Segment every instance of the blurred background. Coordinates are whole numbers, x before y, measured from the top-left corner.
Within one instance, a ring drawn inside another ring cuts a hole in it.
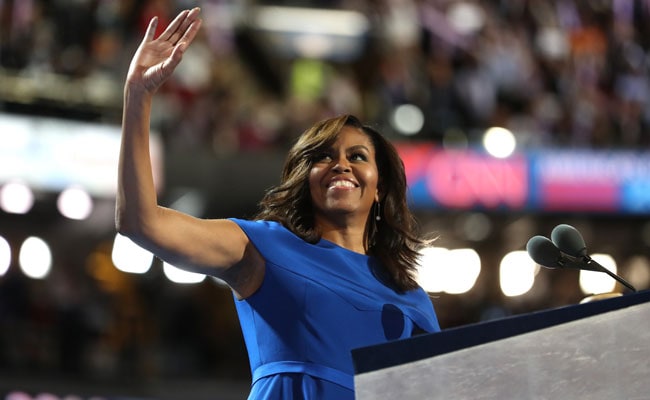
[[[230,292],[215,279],[179,272],[114,233],[113,214],[123,81],[129,62],[152,15],[161,17],[160,30],[183,8],[202,7],[203,28],[175,74],[156,97],[152,118],[152,155],[160,203],[200,217],[251,217],[265,190],[278,182],[286,150],[303,130],[318,120],[341,113],[353,113],[385,134],[398,147],[407,168],[411,202],[423,234],[438,236],[433,248],[423,251],[419,282],[430,292],[443,329],[576,303],[591,294],[625,289],[605,274],[541,268],[525,252],[526,242],[534,235],[548,236],[557,224],[569,223],[581,232],[593,257],[641,290],[650,288],[650,167],[649,2],[621,0],[495,1],[453,0],[190,1],[174,0],[0,0],[0,395],[2,399],[118,399],[245,398],[251,376]]]

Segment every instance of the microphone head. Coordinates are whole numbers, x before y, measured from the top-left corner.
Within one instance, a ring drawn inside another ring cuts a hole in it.
[[[563,252],[574,257],[583,257],[587,255],[586,245],[582,236],[576,228],[566,224],[560,224],[555,227],[552,232],[551,235],[552,242]]]
[[[534,261],[542,266],[549,268],[557,268],[562,266],[559,263],[562,257],[559,249],[555,246],[551,240],[543,236],[533,236],[527,243],[526,248],[529,255]]]

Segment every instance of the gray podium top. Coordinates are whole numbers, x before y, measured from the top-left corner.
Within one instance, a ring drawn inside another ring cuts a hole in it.
[[[361,373],[355,376],[356,399],[361,400],[396,399],[402,400],[418,399],[650,399],[650,303],[642,303],[490,342],[410,362]]]

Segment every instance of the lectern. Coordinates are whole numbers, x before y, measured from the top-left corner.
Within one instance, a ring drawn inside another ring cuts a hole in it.
[[[558,308],[445,330],[441,332],[352,350],[352,355],[355,365],[355,390],[357,400],[503,399],[650,399],[650,290],[604,300]]]

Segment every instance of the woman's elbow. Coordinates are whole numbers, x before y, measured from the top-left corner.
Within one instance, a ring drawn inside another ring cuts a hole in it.
[[[141,225],[133,221],[133,218],[129,218],[126,212],[125,212],[118,207],[115,212],[115,228],[118,233],[124,236],[130,237],[138,235],[139,228],[137,227]]]

